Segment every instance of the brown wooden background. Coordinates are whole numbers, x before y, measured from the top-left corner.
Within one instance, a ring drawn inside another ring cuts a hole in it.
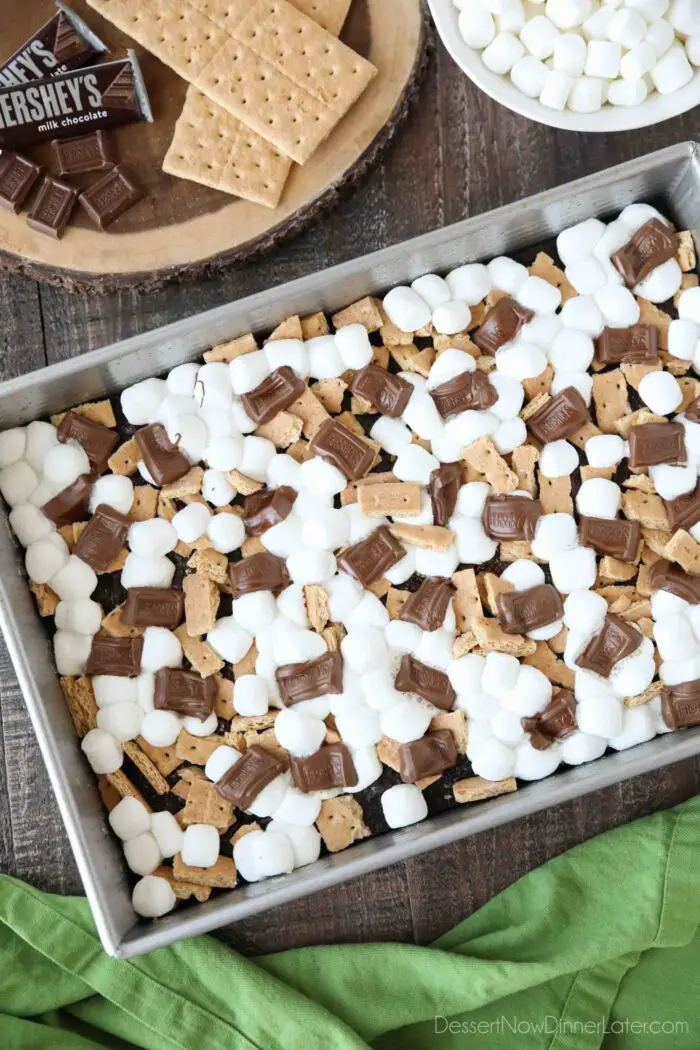
[[[230,269],[217,278],[190,286],[172,286],[154,294],[123,293],[103,298],[72,296],[22,278],[0,277],[0,379],[8,378],[388,245],[673,143],[700,137],[700,110],[648,130],[607,136],[579,135],[541,127],[509,113],[475,89],[440,47],[433,59],[418,105],[380,165],[341,206],[302,236],[245,269]],[[529,870],[566,849],[612,827],[686,799],[700,790],[700,761],[689,760],[391,868],[220,931],[220,936],[241,951],[258,953],[313,943],[392,939],[428,943]],[[0,769],[0,869],[49,891],[78,894],[82,888],[5,648],[0,649]]]

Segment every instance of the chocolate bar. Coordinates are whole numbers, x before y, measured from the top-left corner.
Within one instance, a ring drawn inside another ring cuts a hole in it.
[[[611,257],[611,262],[622,276],[628,288],[633,288],[655,269],[670,259],[675,258],[678,250],[679,238],[666,223],[658,219],[651,219],[638,230],[626,245]]]
[[[0,66],[0,87],[12,87],[54,76],[94,62],[109,49],[76,13],[60,0],[56,0],[57,12],[46,22]]]
[[[42,513],[54,523],[58,528],[84,519],[87,513],[90,495],[93,485],[93,481],[88,475],[82,475],[41,507]]]
[[[266,423],[300,397],[306,388],[305,382],[295,374],[290,366],[283,366],[273,371],[256,389],[242,395],[241,400],[246,412],[255,423],[259,425]]]
[[[637,651],[644,637],[636,628],[613,614],[608,614],[600,632],[593,637],[576,660],[577,666],[594,672],[604,678],[608,678],[616,663]]]
[[[580,545],[586,547],[592,547],[597,553],[611,556],[621,561],[628,562],[634,561],[641,534],[641,526],[639,522],[620,519],[614,519],[580,516]]]
[[[21,210],[22,205],[28,196],[41,171],[41,167],[30,160],[18,154],[4,151],[0,157],[0,205],[16,214]]]
[[[678,529],[688,530],[700,520],[700,481],[692,492],[682,495],[673,500],[664,501],[670,528],[673,533]]]
[[[136,431],[134,435],[135,441],[147,470],[157,486],[163,486],[180,479],[190,470],[190,462],[179,449],[170,440],[164,426],[159,423],[154,423]]]
[[[307,758],[292,758],[291,765],[292,774],[295,784],[302,793],[355,786],[358,782],[357,774],[350,751],[344,743],[326,745]]]
[[[678,565],[673,564],[667,560],[661,559],[650,567],[648,575],[648,584],[652,591],[664,590],[677,596],[692,604],[700,604],[700,575],[687,573]]]
[[[374,448],[341,424],[332,419],[328,419],[320,427],[309,444],[310,451],[338,468],[348,479],[356,481],[365,476],[371,468],[375,454]]]
[[[130,519],[107,504],[99,504],[73,549],[73,553],[91,567],[97,573],[106,571],[124,545],[131,523]]]
[[[259,536],[275,525],[286,519],[291,512],[297,496],[296,491],[288,486],[280,486],[280,488],[253,494],[245,498],[243,522],[248,534],[252,536]]]
[[[246,594],[263,591],[279,592],[290,583],[285,560],[268,552],[261,552],[242,559],[237,562],[229,564],[229,576],[232,594],[234,599]]]
[[[432,471],[429,477],[428,490],[432,507],[434,524],[443,527],[447,525],[455,509],[459,492],[462,482],[461,470],[458,463],[444,464]]]
[[[326,694],[338,694],[343,692],[342,655],[337,651],[326,653],[313,660],[285,665],[278,667],[275,674],[283,703],[287,706],[291,706],[302,701],[313,699]]]
[[[566,438],[575,433],[586,423],[590,421],[590,412],[579,391],[574,387],[567,387],[544,404],[540,410],[527,420],[527,426],[534,436],[544,443]]]
[[[27,224],[32,228],[48,236],[58,239],[62,237],[76,202],[78,191],[73,187],[50,175],[46,175],[43,180],[38,193],[27,218]]]
[[[679,684],[664,689],[661,698],[661,712],[664,721],[669,728],[676,729],[693,725],[700,723],[700,680],[696,680]]]
[[[99,181],[80,194],[79,204],[86,212],[92,221],[99,229],[104,230],[145,196],[145,192],[133,178],[129,171],[122,164],[111,170]]]
[[[552,699],[545,709],[533,717],[522,718],[521,723],[525,731],[529,733],[532,746],[538,750],[544,750],[548,748],[557,740],[562,740],[571,734],[576,728],[576,705],[573,693],[566,689],[561,689],[554,693]]]
[[[509,634],[524,634],[555,622],[563,617],[563,606],[559,592],[550,584],[545,583],[522,591],[517,591],[499,594],[497,600],[497,617],[503,631]]]
[[[465,372],[431,390],[430,394],[440,415],[444,420],[467,410],[485,410],[493,406],[499,398],[495,388],[490,382],[487,375],[478,371],[473,373]]]
[[[216,783],[216,789],[220,795],[241,809],[246,810],[261,791],[273,780],[285,770],[284,764],[272,754],[257,746],[250,746],[228,771]]]
[[[485,531],[488,536],[499,541],[508,540],[524,540],[530,542],[534,537],[536,526],[542,514],[541,501],[522,496],[496,496],[487,498],[482,515],[482,523]]]
[[[367,400],[381,414],[394,418],[400,417],[405,409],[414,389],[412,385],[400,376],[389,372],[374,363],[370,363],[363,368],[356,372],[350,386],[352,393]]]
[[[605,327],[596,341],[595,348],[596,360],[602,364],[641,363],[658,359],[658,330],[655,325],[645,324],[639,324],[626,328],[615,328]]]
[[[415,783],[427,777],[438,776],[446,770],[455,766],[458,760],[458,754],[453,734],[448,730],[437,730],[417,740],[402,745],[399,749],[400,776],[403,783]]]
[[[94,474],[100,474],[105,468],[108,459],[115,447],[119,439],[116,431],[92,420],[85,416],[69,410],[65,415],[57,428],[56,435],[59,442],[64,443],[70,440],[75,440],[82,446],[88,458]]]
[[[131,626],[159,626],[174,630],[182,621],[184,610],[184,592],[173,588],[145,587],[128,588],[126,601],[122,609],[121,622]]]
[[[19,149],[49,140],[74,138],[77,132],[99,130],[142,121],[153,121],[150,106],[136,57],[132,51],[128,58],[85,69],[74,70],[51,77],[12,87],[0,88],[0,149]],[[108,105],[110,86],[123,75],[131,77],[134,87],[133,104],[126,108]]]
[[[448,580],[440,578],[426,578],[422,582],[418,590],[410,594],[399,613],[399,619],[416,625],[424,631],[433,632],[442,628],[449,605],[455,589]]]
[[[398,673],[395,679],[395,688],[399,691],[417,694],[440,709],[447,711],[451,710],[456,698],[456,694],[447,676],[444,672],[425,664],[406,653],[402,658]]]
[[[632,427],[629,432],[629,466],[634,469],[663,464],[685,464],[687,460],[684,427],[678,423],[649,423]]]
[[[473,341],[482,352],[488,354],[495,354],[500,347],[513,340],[522,326],[532,320],[534,313],[523,306],[510,296],[504,296],[489,310],[482,323],[472,335]]]
[[[59,175],[64,176],[70,176],[99,171],[108,171],[116,164],[112,144],[107,135],[102,131],[95,131],[89,134],[65,140],[53,140],[52,145]]]
[[[155,709],[171,710],[185,716],[196,717],[202,722],[213,712],[216,693],[216,684],[213,677],[204,678],[197,672],[179,669],[164,668],[156,672],[153,703]]]
[[[89,675],[106,675],[126,677],[137,677],[141,670],[141,656],[144,642],[142,636],[131,638],[103,636],[94,635],[91,650],[87,661],[85,673]]]
[[[364,539],[347,548],[338,558],[338,565],[361,584],[364,588],[368,587],[405,556],[405,549],[392,535],[387,526],[380,526]]]

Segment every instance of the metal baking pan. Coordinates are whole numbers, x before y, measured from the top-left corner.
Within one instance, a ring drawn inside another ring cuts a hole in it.
[[[22,553],[11,535],[6,511],[0,511],[0,621],[105,950],[118,958],[134,957],[189,936],[205,932],[335,884],[700,752],[700,727],[663,736],[648,743],[521,788],[517,793],[444,813],[421,824],[372,839],[294,873],[242,888],[152,922],[135,921],[121,850],[109,831],[93,776],[83,758],[59,686],[51,651],[24,576]],[[247,332],[269,330],[289,314],[334,311],[366,295],[378,294],[430,271],[443,272],[461,263],[485,259],[543,243],[563,228],[590,216],[611,216],[633,201],[655,201],[679,227],[700,236],[700,145],[684,143],[274,289],[0,384],[0,430],[114,393],[132,383],[194,358],[213,344]]]

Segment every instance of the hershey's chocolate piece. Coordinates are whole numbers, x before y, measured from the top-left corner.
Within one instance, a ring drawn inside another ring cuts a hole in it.
[[[627,244],[611,257],[611,262],[622,276],[628,288],[633,288],[653,270],[677,254],[679,241],[678,237],[665,222],[657,219],[651,219],[636,232]]]
[[[510,634],[522,634],[553,623],[563,617],[563,607],[560,594],[551,584],[541,584],[526,590],[500,594],[497,599],[497,618],[504,632]]]
[[[398,691],[414,693],[420,696],[442,710],[450,711],[455,701],[456,695],[447,675],[442,671],[420,662],[409,654],[405,654],[402,658],[398,673],[395,679],[395,687]]]
[[[405,783],[414,783],[426,777],[438,776],[446,770],[455,766],[458,760],[458,754],[453,734],[448,730],[438,730],[409,743],[403,744],[399,749],[400,772],[401,780]]]
[[[590,412],[579,391],[573,387],[567,387],[551,399],[527,421],[527,426],[536,438],[545,443],[569,437],[590,420]]]
[[[64,443],[72,439],[78,442],[86,453],[94,474],[101,474],[105,468],[108,460],[119,439],[116,431],[92,420],[83,415],[69,411],[61,421],[57,429],[57,437],[59,442]]]
[[[216,693],[216,684],[213,676],[204,679],[198,672],[178,669],[164,668],[155,673],[154,709],[163,709],[172,711],[204,721],[213,712]]]
[[[284,763],[267,751],[255,745],[246,750],[236,762],[215,785],[219,794],[241,809],[246,810],[261,791],[279,775],[285,771]]]
[[[343,690],[342,656],[339,650],[325,654],[313,660],[284,665],[277,668],[276,677],[283,703],[288,706],[327,694],[340,694]]]
[[[581,545],[591,547],[599,554],[608,555],[625,562],[630,562],[634,561],[641,534],[641,526],[639,522],[620,519],[611,519],[581,516],[579,524]]]
[[[349,480],[357,481],[368,473],[374,460],[375,451],[366,441],[360,438],[341,424],[332,419],[328,419],[320,427],[310,442],[309,447],[312,452],[338,468]]]
[[[94,635],[90,654],[87,661],[85,674],[90,675],[108,675],[124,677],[136,677],[141,672],[141,658],[144,641],[142,636],[132,638]]]
[[[536,526],[542,512],[540,501],[523,496],[496,496],[487,498],[482,515],[482,523],[487,536],[497,540],[522,540],[531,541],[534,537]]]
[[[447,419],[468,409],[485,410],[495,404],[498,399],[498,394],[485,373],[478,371],[472,373],[465,372],[431,390],[430,394],[441,417]]]
[[[5,151],[0,156],[0,206],[18,214],[41,171],[41,167],[30,160],[16,153]]]
[[[129,518],[107,504],[99,504],[96,509],[93,516],[81,534],[73,549],[74,554],[93,568],[95,572],[104,572],[114,560],[125,543],[131,523]]]
[[[323,747],[307,758],[292,758],[291,763],[292,776],[297,787],[304,793],[335,788],[352,787],[359,783],[351,754],[347,746],[341,743],[335,743]]]
[[[700,397],[698,397],[688,405],[688,406],[685,410],[686,419],[692,422],[700,422]]]
[[[136,431],[134,437],[145,465],[156,485],[160,487],[173,482],[184,476],[191,468],[190,462],[180,450],[170,440],[164,426],[160,423],[153,423]]]
[[[104,230],[145,196],[145,192],[133,178],[130,172],[122,164],[111,169],[97,182],[81,193],[78,199],[81,206],[99,229]]]
[[[700,481],[692,492],[682,495],[673,500],[664,502],[671,531],[675,532],[678,528],[688,530],[700,520]]]
[[[664,721],[669,728],[675,729],[700,724],[700,679],[664,688],[661,697],[661,712]]]
[[[462,480],[461,467],[456,463],[442,465],[430,473],[428,489],[432,505],[434,524],[445,527],[454,512]]]
[[[77,14],[61,2],[60,9],[5,61],[0,66],[0,86],[9,87],[53,76],[95,61],[108,49]]]
[[[182,622],[184,610],[184,593],[180,590],[173,588],[145,587],[132,587],[127,590],[127,598],[121,614],[122,623],[132,626],[159,626],[174,630]]]
[[[338,558],[339,566],[366,588],[384,575],[385,572],[403,558],[406,552],[402,545],[392,535],[387,526],[380,526],[366,538],[347,548]]]
[[[534,313],[523,306],[510,296],[506,296],[498,300],[487,313],[483,322],[472,334],[472,340],[483,353],[494,354],[503,345],[513,340],[522,326],[532,320]]]
[[[264,533],[268,529],[284,520],[289,516],[298,493],[289,486],[281,486],[280,488],[253,494],[245,498],[243,519],[246,530],[250,536],[258,536]]]
[[[70,176],[97,171],[102,172],[110,170],[114,165],[116,161],[111,141],[106,133],[98,130],[91,133],[62,141],[54,140],[52,145],[59,176]]]
[[[97,130],[152,119],[149,103],[135,54],[131,51],[126,59],[62,73],[54,76],[11,87],[0,87],[0,149],[18,149],[48,140],[74,138],[76,131]],[[133,103],[128,109],[103,104],[103,95],[121,73],[127,73],[134,85]]]
[[[229,576],[234,600],[245,594],[261,591],[279,592],[290,583],[285,560],[268,552],[261,552],[229,564]]]
[[[413,386],[400,376],[392,373],[374,363],[370,363],[356,372],[350,385],[352,393],[369,401],[377,411],[384,415],[394,418],[401,416],[413,392]]]
[[[125,68],[118,72],[113,80],[102,93],[102,103],[105,107],[117,109],[132,109],[135,103],[135,89],[134,82],[129,69]]]
[[[280,412],[284,410],[304,392],[306,384],[289,366],[282,366],[274,371],[253,390],[241,396],[242,403],[248,415],[259,425],[267,422]]]
[[[622,363],[641,363],[656,360],[658,356],[658,330],[655,325],[645,324],[639,324],[626,328],[615,328],[605,327],[596,341],[595,357],[602,364],[618,365]]]
[[[652,591],[665,590],[693,604],[700,604],[700,575],[687,573],[678,565],[674,564],[662,558],[650,567],[648,575],[648,582]]]
[[[415,624],[425,631],[432,632],[442,627],[454,590],[450,582],[442,578],[425,578],[417,591],[410,594],[399,613],[399,620]]]
[[[84,519],[87,513],[90,494],[93,486],[93,479],[87,475],[81,475],[70,485],[64,489],[41,507],[42,513],[59,528],[65,525],[71,524]]]
[[[62,237],[77,199],[78,190],[52,176],[45,175],[27,218],[27,224],[32,228],[48,236],[58,239]]]
[[[594,672],[607,679],[616,664],[624,658],[633,654],[639,648],[644,636],[633,626],[613,614],[608,614],[601,631],[592,638],[576,660],[577,666]]]
[[[525,731],[530,734],[532,746],[538,750],[544,750],[548,748],[557,740],[562,740],[571,734],[576,728],[576,706],[574,696],[570,690],[560,689],[553,694],[552,699],[545,709],[534,717],[521,718],[521,723]]]
[[[661,464],[685,464],[687,460],[684,427],[678,423],[648,423],[643,425],[635,426],[630,429],[628,437],[629,445],[629,466],[634,469]]]

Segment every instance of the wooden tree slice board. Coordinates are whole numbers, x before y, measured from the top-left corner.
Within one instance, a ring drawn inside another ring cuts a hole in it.
[[[273,210],[161,172],[161,165],[184,101],[187,85],[173,72],[88,7],[84,0],[74,0],[72,6],[110,47],[111,57],[122,57],[125,47],[134,47],[141,64],[155,116],[154,124],[142,123],[113,131],[118,157],[132,167],[147,191],[147,197],[104,232],[94,229],[77,207],[62,240],[54,240],[28,227],[25,210],[17,216],[0,208],[0,270],[19,272],[73,291],[103,293],[121,288],[150,289],[174,279],[196,276],[248,258],[302,229],[366,172],[392,137],[415,96],[427,61],[432,31],[420,0],[354,0],[341,39],[376,65],[378,76],[309,162],[302,167],[294,165],[279,206]],[[16,0],[3,26],[1,52],[10,55],[55,11],[50,0]],[[34,159],[55,170],[49,145],[25,151]],[[84,187],[98,176],[82,176]]]

